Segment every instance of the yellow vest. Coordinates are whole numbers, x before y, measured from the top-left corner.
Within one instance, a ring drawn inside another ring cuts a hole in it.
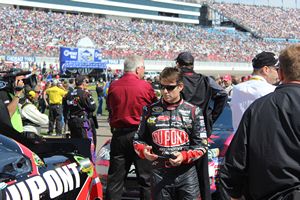
[[[19,132],[23,132],[23,125],[20,111],[18,105],[16,109],[16,110],[11,117],[11,123],[13,127],[13,128]],[[13,99],[13,95],[11,94],[10,95]]]

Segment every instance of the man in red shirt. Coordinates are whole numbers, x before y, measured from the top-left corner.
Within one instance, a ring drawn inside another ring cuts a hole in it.
[[[132,163],[134,164],[137,171],[138,181],[141,187],[141,199],[151,199],[150,190],[150,182],[151,164],[149,161],[140,159],[134,151],[132,143],[134,135],[138,127],[142,113],[143,107],[156,101],[157,99],[153,89],[150,84],[143,80],[145,70],[143,57],[134,55],[133,55],[126,58],[124,62],[124,76],[118,80],[112,82],[108,91],[107,104],[110,116],[109,121],[111,127],[112,135],[110,157],[110,165],[108,173],[108,179],[106,195],[107,199],[114,199],[118,200],[121,199],[125,179]]]

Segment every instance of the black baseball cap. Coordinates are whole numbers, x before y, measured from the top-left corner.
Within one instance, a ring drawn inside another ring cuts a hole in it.
[[[263,51],[255,56],[252,60],[252,65],[254,69],[259,69],[265,66],[277,66],[278,62],[278,58],[277,57],[274,53],[270,52],[267,52]]]
[[[189,52],[181,52],[177,57],[175,60],[177,62],[181,65],[187,65],[185,66],[193,65],[194,63],[194,59],[193,55]]]

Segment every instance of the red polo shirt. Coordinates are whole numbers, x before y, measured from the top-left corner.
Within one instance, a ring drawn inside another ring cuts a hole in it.
[[[157,100],[153,89],[151,85],[144,80],[140,80],[136,74],[130,73],[125,73],[119,80],[113,81],[108,91],[107,105],[110,110],[110,126],[114,128],[130,128],[134,126],[138,126],[140,121],[141,116],[143,107],[147,105],[152,103]]]

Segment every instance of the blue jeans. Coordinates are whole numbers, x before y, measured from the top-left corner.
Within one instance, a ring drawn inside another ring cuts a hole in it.
[[[98,105],[97,114],[101,114],[102,116],[102,110],[103,98],[102,97],[98,97]]]

